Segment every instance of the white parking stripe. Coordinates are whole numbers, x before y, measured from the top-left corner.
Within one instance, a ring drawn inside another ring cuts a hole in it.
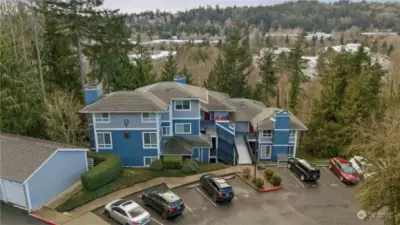
[[[211,200],[205,195],[207,194],[204,194],[197,186],[196,189],[211,203],[216,207],[218,206]]]
[[[152,220],[159,224],[159,225],[163,225],[164,224],[159,221],[153,218],[150,219]]]
[[[185,203],[185,207],[192,213],[195,215],[196,215],[192,209]]]
[[[305,187],[303,183],[296,178],[288,169],[284,169],[299,183],[302,187]]]
[[[233,197],[235,198],[233,199],[238,200],[236,196]]]

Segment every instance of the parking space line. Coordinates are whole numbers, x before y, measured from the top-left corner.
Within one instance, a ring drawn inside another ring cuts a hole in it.
[[[185,207],[193,214],[196,215],[192,209],[185,203]]]
[[[160,225],[164,225],[164,224],[157,220],[152,217],[151,216],[151,220],[152,220],[159,224]]]
[[[298,183],[303,187],[305,187],[303,183],[296,178],[289,170],[285,168],[285,169]]]
[[[235,200],[239,200],[238,199],[235,195],[234,198]]]
[[[218,206],[211,200],[205,195],[207,194],[204,194],[197,186],[196,189],[211,203],[216,207]]]

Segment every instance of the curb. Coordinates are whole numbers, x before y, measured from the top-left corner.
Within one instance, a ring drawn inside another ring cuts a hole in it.
[[[31,213],[29,214],[28,215],[33,217],[41,221],[51,225],[60,225],[52,221],[46,219],[34,214]]]
[[[258,190],[261,192],[270,192],[279,190],[284,186],[280,185],[278,186],[270,188],[260,189]]]

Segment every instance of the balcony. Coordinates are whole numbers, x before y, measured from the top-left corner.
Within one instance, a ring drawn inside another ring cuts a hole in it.
[[[294,135],[289,135],[289,143],[295,143],[296,141],[296,136],[295,135],[293,136]]]

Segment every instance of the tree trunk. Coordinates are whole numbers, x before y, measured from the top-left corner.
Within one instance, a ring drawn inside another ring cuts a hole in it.
[[[43,98],[45,103],[46,103],[46,95],[44,82],[42,68],[42,63],[41,56],[38,39],[38,34],[36,25],[37,25],[35,18],[35,15],[33,15],[32,18],[34,20],[32,24],[34,32],[34,40],[36,49],[38,66],[38,72],[40,77],[40,81]]]
[[[76,30],[77,40],[77,46],[78,54],[80,62],[80,70],[81,80],[82,92],[84,100],[85,104],[86,103],[85,94],[84,92],[85,88],[85,77],[84,64],[84,60],[82,50],[81,42],[80,38],[80,34],[78,30]]]

